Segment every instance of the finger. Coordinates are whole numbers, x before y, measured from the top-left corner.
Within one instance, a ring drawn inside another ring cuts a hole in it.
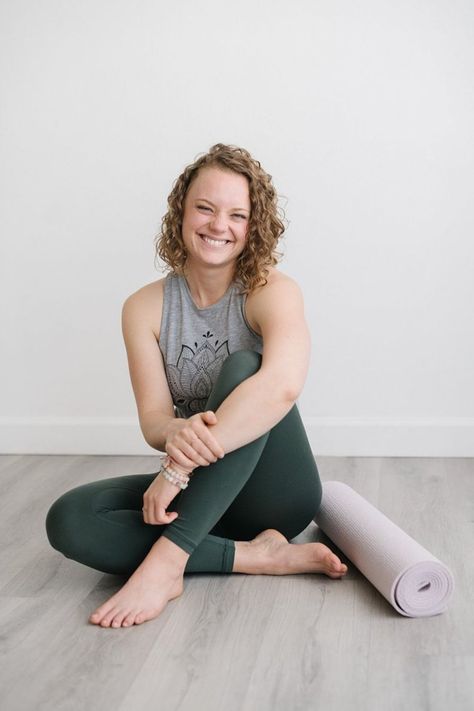
[[[172,512],[168,513],[165,506],[157,500],[155,502],[153,520],[150,522],[156,525],[163,524],[167,524],[173,521],[178,516],[177,512]]]
[[[195,466],[206,466],[211,462],[216,460],[213,454],[203,443],[200,438],[199,433],[194,431],[187,434],[188,440],[186,444],[185,454],[196,462]],[[189,446],[191,450],[187,449]]]
[[[202,413],[202,418],[209,424],[216,424],[217,422],[217,417],[215,413],[211,410]]]
[[[183,445],[183,448],[186,448],[186,453],[183,452],[181,448],[174,444],[169,443],[166,448],[167,454],[171,457],[181,466],[188,471],[192,470],[198,466],[203,465],[201,461],[196,462],[192,456],[196,454],[192,448],[188,445]],[[191,459],[187,454],[188,452],[191,453]]]
[[[196,455],[204,462],[201,462],[201,466],[205,466],[216,461],[218,457],[214,453],[200,437],[197,433],[192,442],[192,446]],[[204,438],[206,435],[206,431],[204,429],[201,433]]]
[[[148,501],[145,508],[143,512],[144,516],[144,522],[149,525],[153,525],[155,519],[154,506],[152,501]]]
[[[154,521],[154,504],[153,500],[150,496],[146,496],[143,500],[143,506],[142,510],[144,522],[147,524],[152,524]]]
[[[162,523],[168,524],[175,520],[178,516],[177,512],[166,512],[165,508],[160,506],[159,511],[158,520]]]
[[[175,446],[187,457],[194,463],[194,466],[204,465],[208,461],[200,461],[204,459],[195,448],[194,445],[199,443],[200,441],[198,434],[194,432],[187,432],[170,444]]]
[[[205,428],[200,428],[198,433],[201,441],[212,453],[216,458],[222,458],[225,453],[223,449],[207,427],[203,427]]]

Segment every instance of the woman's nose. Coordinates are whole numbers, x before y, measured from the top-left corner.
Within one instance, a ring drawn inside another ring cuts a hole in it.
[[[220,214],[217,214],[211,217],[210,225],[214,230],[218,231],[222,231],[226,229],[227,227],[226,217]]]

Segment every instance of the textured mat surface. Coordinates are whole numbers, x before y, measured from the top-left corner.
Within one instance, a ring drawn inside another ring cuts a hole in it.
[[[338,481],[323,482],[323,494],[321,506],[314,521],[400,614],[409,617],[433,616],[445,611],[454,591],[454,579],[450,569],[418,543],[379,510],[348,485]]]

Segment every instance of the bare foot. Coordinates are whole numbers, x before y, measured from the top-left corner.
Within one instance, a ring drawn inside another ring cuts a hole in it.
[[[146,570],[140,566],[120,590],[99,607],[89,617],[89,622],[105,627],[125,627],[145,622],[158,616],[164,609],[170,600],[180,596],[183,591],[183,580],[182,575],[175,577],[164,569]]]
[[[261,574],[280,575],[302,573],[323,573],[332,578],[341,578],[347,573],[348,568],[327,546],[319,542],[300,544],[290,544],[283,534],[275,529],[267,529],[248,542],[244,541],[236,542],[236,548],[233,572],[239,572],[255,574]]]
[[[152,547],[146,557],[120,590],[99,607],[89,616],[89,622],[105,627],[127,627],[135,624],[139,624],[157,617],[164,609],[169,601],[182,595],[184,587],[183,579],[185,564],[190,555],[162,535]]]

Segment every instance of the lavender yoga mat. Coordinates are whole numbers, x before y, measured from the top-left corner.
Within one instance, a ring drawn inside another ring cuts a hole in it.
[[[380,511],[345,483],[337,481],[323,482],[322,502],[314,521],[400,614],[409,617],[421,617],[438,615],[445,610],[454,590],[454,577],[449,569]]]

